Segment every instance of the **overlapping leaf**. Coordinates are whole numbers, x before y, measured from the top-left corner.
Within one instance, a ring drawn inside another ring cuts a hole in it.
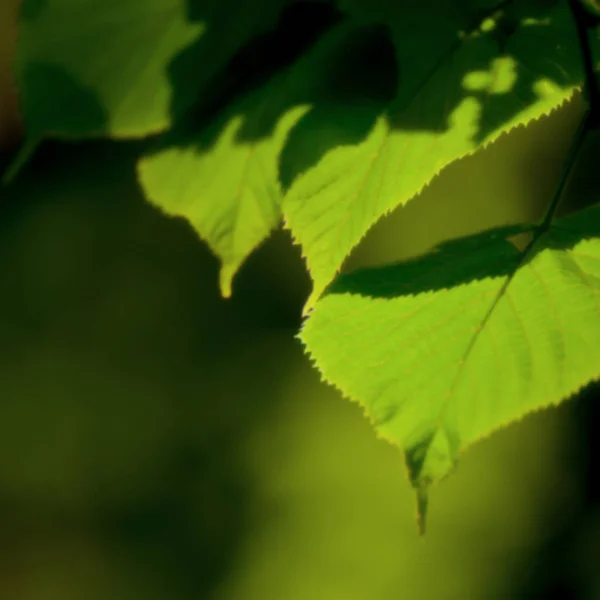
[[[361,54],[365,45],[381,33],[378,29],[357,27],[351,22],[333,28],[302,58],[261,87],[244,96],[199,134],[175,135],[166,142],[166,147],[141,161],[139,167],[140,181],[149,199],[167,213],[185,217],[221,260],[220,284],[223,296],[230,296],[233,276],[248,255],[280,221],[283,192],[286,182],[311,163],[322,148],[333,147],[341,135],[357,134],[356,126],[344,110],[346,105],[338,99],[351,103],[350,117],[360,115],[368,127],[380,110],[376,97],[381,88],[373,79],[373,74],[365,81],[366,66],[361,70],[353,60],[356,53]],[[296,125],[305,117],[318,119],[324,114],[330,117],[320,130],[318,137],[304,138],[295,136]],[[351,104],[358,96],[371,98],[368,102]]]
[[[361,403],[380,436],[404,449],[413,486],[421,491],[450,472],[462,451],[483,436],[533,410],[560,402],[600,375],[600,206],[596,206],[557,221],[522,254],[505,238],[524,229],[517,227],[492,230],[443,244],[436,251],[405,263],[341,275],[327,290],[304,325],[301,337],[324,379],[338,387],[346,396]]]
[[[78,138],[103,134],[118,137],[139,136],[165,129],[169,126],[175,113],[188,107],[212,77],[251,36],[273,24],[286,0],[263,0],[246,3],[235,0],[28,0],[23,0],[15,69],[28,138],[37,140],[47,134]]]
[[[580,52],[575,30],[566,2],[547,3],[538,11],[531,2],[449,2],[442,0],[427,0],[418,3],[349,0],[340,3],[364,20],[386,22],[393,33],[400,73],[397,98],[361,141],[336,148],[325,155],[318,165],[297,178],[286,196],[283,209],[287,225],[302,247],[315,286],[306,307],[310,308],[339,269],[346,256],[376,220],[392,209],[409,201],[446,165],[496,139],[500,134],[549,112],[571,96],[583,79]],[[502,10],[488,12],[484,19],[479,8],[502,4]],[[319,136],[316,125],[307,135]],[[472,27],[477,17],[480,25]]]

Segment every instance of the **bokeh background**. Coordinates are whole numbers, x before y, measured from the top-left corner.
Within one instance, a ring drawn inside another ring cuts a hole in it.
[[[426,537],[417,536],[414,501],[398,450],[377,439],[359,408],[319,381],[295,336],[310,285],[299,251],[284,232],[275,233],[243,266],[230,301],[218,297],[218,263],[184,220],[167,218],[144,201],[133,169],[144,144],[96,142],[77,145],[47,143],[12,187],[0,190],[0,592],[1,600],[395,600],[600,598],[599,388],[591,386],[558,407],[531,415],[477,444],[465,454],[456,473],[433,490]],[[346,268],[392,261],[423,252],[439,241],[488,227],[540,217],[555,185],[568,145],[584,109],[578,96],[563,108],[446,169],[417,200],[378,223],[349,259]],[[15,33],[16,0],[0,0],[0,158],[6,166],[17,147],[20,135],[9,65]],[[598,200],[600,141],[591,139],[563,209],[570,211]]]

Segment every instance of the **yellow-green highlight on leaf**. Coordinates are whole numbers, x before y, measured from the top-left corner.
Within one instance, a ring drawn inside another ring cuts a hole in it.
[[[570,98],[584,80],[577,35],[566,3],[558,2],[537,12],[528,1],[509,3],[505,11],[492,11],[473,29],[475,13],[468,6],[478,7],[480,3],[428,0],[418,3],[348,0],[341,6],[354,12],[365,21],[387,21],[393,33],[399,70],[399,83],[396,98],[379,116],[366,135],[357,142],[342,145],[327,152],[318,164],[295,179],[284,200],[283,209],[286,226],[300,245],[313,281],[313,290],[305,306],[306,315],[341,268],[344,260],[373,224],[385,214],[416,196],[444,167],[494,141],[503,133],[549,113]],[[360,110],[356,107],[355,127],[362,127]],[[331,106],[331,119],[335,119],[337,107]],[[592,42],[600,49],[597,37]],[[317,139],[317,129],[311,132]]]
[[[22,0],[15,64],[15,72],[27,136],[31,138],[58,137],[78,139],[91,136],[138,137],[164,130],[204,92],[211,79],[249,38],[273,25],[286,0],[264,0],[248,3],[235,0],[33,0]]]
[[[506,239],[532,227],[504,227],[448,242],[422,257],[387,267],[366,269],[340,276],[329,286],[305,323],[300,336],[323,378],[362,406],[379,435],[404,450],[410,479],[422,505],[426,500],[426,488],[452,472],[461,453],[479,439],[533,411],[561,402],[600,375],[600,206],[596,206],[558,220],[522,254]]]

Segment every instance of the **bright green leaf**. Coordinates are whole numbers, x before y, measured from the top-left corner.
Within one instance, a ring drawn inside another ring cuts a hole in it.
[[[445,477],[455,466],[460,453],[482,437],[532,411],[558,403],[600,375],[600,205],[558,220],[536,238],[532,246],[521,253],[505,239],[527,228],[515,227],[500,228],[443,244],[432,253],[389,267],[367,269],[340,276],[323,295],[303,327],[301,338],[325,380],[336,386],[349,398],[361,403],[379,435],[404,449],[412,483],[422,505],[428,485]]]
[[[416,3],[346,0],[349,6],[360,4],[359,16],[367,21],[383,21],[389,24],[396,47],[400,78],[397,97],[360,141],[343,145],[326,153],[317,165],[297,178],[287,193],[283,207],[286,224],[302,247],[314,284],[305,311],[311,307],[338,271],[347,255],[379,218],[399,205],[403,205],[421,191],[445,166],[493,141],[501,134],[548,113],[571,97],[583,79],[580,51],[574,26],[566,3],[557,2],[537,14],[529,2],[509,4],[505,12],[491,12],[486,16],[465,9],[466,3],[432,0]],[[355,110],[354,127],[362,126],[360,111]],[[318,137],[319,129],[317,124],[304,135]],[[332,106],[329,117],[334,122],[339,107]],[[473,29],[474,17],[478,15],[480,24]]]
[[[23,0],[15,70],[28,137],[36,140],[48,135],[75,138],[90,136],[136,137],[163,130],[171,124],[173,118],[191,104],[215,74],[250,37],[272,25],[286,0],[262,0],[250,3],[229,0]]]

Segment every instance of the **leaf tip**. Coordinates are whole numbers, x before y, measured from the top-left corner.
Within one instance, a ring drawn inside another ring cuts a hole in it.
[[[324,290],[325,286],[314,283],[313,288],[308,299],[305,304],[302,311],[302,316],[305,317],[309,316],[309,315],[315,307],[317,302],[321,296]]]
[[[314,294],[312,293],[311,293],[302,310],[302,316],[303,318],[307,318],[313,310],[315,306],[316,302],[316,298],[314,298]]]
[[[423,484],[416,488],[417,520],[417,524],[419,536],[423,537],[426,532],[426,520],[429,500],[428,495],[427,486]]]
[[[236,270],[235,266],[223,264],[221,267],[219,275],[219,287],[222,298],[227,299],[231,297],[232,293],[232,283]]]

